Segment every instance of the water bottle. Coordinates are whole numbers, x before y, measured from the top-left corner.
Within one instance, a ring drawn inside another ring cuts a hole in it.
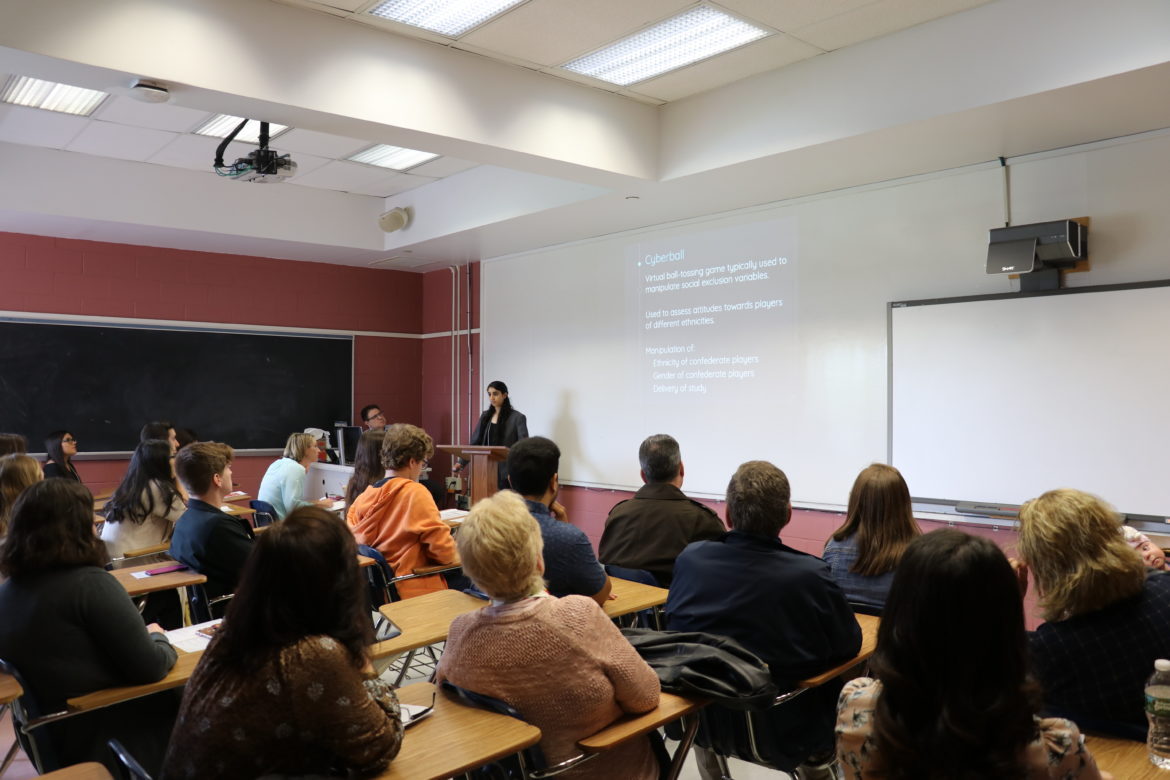
[[[1145,708],[1149,724],[1147,744],[1151,763],[1162,769],[1170,769],[1170,660],[1158,659],[1155,663],[1155,670],[1146,683],[1145,692]]]

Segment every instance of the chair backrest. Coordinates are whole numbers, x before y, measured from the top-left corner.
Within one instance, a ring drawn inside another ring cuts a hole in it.
[[[383,604],[401,600],[393,583],[394,573],[382,553],[371,546],[362,544],[357,546],[358,554],[371,558],[375,561],[374,565],[363,567],[366,575],[369,588],[371,609],[375,610]]]
[[[275,508],[269,503],[264,501],[254,499],[249,501],[249,507],[254,510],[253,521],[253,526],[257,528],[270,525],[278,519]]]
[[[0,671],[13,677],[23,690],[22,695],[10,703],[14,727],[18,743],[32,761],[39,774],[43,774],[61,768],[59,759],[50,735],[45,729],[29,728],[28,724],[46,715],[29,686],[14,666],[0,658]]]
[[[107,744],[120,764],[124,771],[122,775],[130,780],[152,780],[151,776],[141,765],[121,744],[117,739],[110,739]]]
[[[445,679],[441,684],[444,690],[451,693],[464,703],[470,706],[508,716],[523,721],[523,717],[517,710],[501,700],[460,687]],[[533,746],[522,751],[523,759],[531,770],[541,770],[547,766],[539,744]]]
[[[883,613],[883,607],[876,606],[850,601],[849,605],[854,613],[881,617]]]
[[[617,578],[658,587],[659,583],[652,573],[643,569],[636,569],[624,567],[612,564],[605,564],[604,568],[607,574]]]

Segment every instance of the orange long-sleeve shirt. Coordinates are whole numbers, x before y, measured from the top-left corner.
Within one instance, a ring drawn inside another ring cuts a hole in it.
[[[358,543],[373,547],[381,552],[397,576],[409,574],[417,567],[449,563],[457,560],[455,543],[449,528],[442,521],[434,501],[427,488],[415,481],[397,477],[384,480],[366,489],[347,510],[347,521]],[[441,574],[398,582],[396,588],[403,599],[447,588]]]

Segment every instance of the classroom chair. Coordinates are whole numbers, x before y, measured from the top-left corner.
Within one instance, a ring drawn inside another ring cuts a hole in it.
[[[253,528],[267,527],[278,520],[275,508],[269,503],[264,501],[254,499],[249,501],[249,507],[254,510],[253,519]]]
[[[141,765],[122,745],[117,739],[110,739],[107,744],[115,756],[122,770],[120,776],[125,780],[152,780],[151,776]]]
[[[59,758],[49,734],[44,730],[38,730],[40,726],[65,717],[66,713],[45,713],[16,668],[5,660],[0,659],[0,671],[13,677],[23,690],[22,695],[10,703],[17,743],[30,759],[39,775],[62,768]]]
[[[186,587],[187,600],[192,624],[203,623],[222,616],[227,606],[217,609],[218,606],[233,598],[234,594],[228,594],[209,599],[203,585],[191,585]]]

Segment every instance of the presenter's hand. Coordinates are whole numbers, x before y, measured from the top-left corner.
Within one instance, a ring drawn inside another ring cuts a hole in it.
[[[1027,594],[1029,577],[1027,565],[1015,558],[1009,558],[1009,562],[1017,578],[1022,599]]]
[[[464,466],[463,462],[456,461],[455,465],[452,468],[452,473],[457,474],[463,470]]]
[[[549,508],[551,513],[555,519],[561,522],[569,522],[566,511],[563,505],[556,501],[553,501]]]

